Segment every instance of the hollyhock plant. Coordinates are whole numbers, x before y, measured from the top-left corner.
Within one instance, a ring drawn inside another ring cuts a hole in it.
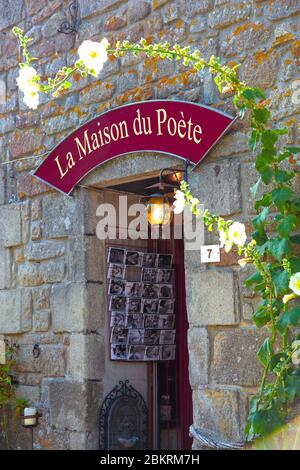
[[[40,92],[49,93],[56,96],[73,85],[68,79],[77,71],[84,77],[87,73],[98,76],[109,54],[119,58],[128,53],[154,59],[182,61],[183,65],[197,72],[209,70],[220,93],[232,93],[234,106],[240,119],[248,116],[251,129],[249,136],[249,147],[256,155],[255,167],[258,173],[258,179],[251,189],[251,194],[255,202],[256,217],[251,220],[254,229],[251,240],[247,243],[247,236],[244,224],[225,219],[206,210],[202,213],[198,201],[193,196],[186,182],[182,182],[180,190],[175,193],[174,212],[179,214],[187,205],[195,216],[202,218],[208,231],[217,233],[220,238],[220,243],[228,253],[235,244],[238,248],[238,254],[243,256],[239,264],[243,266],[249,263],[255,270],[245,281],[245,285],[261,297],[261,302],[253,315],[253,321],[257,328],[263,328],[269,333],[256,354],[263,368],[261,383],[256,394],[251,400],[250,410],[245,431],[249,440],[268,434],[284,423],[289,413],[291,403],[300,396],[300,376],[293,366],[300,364],[300,349],[293,341],[291,332],[300,325],[300,305],[289,306],[289,301],[300,295],[300,280],[299,261],[293,252],[294,246],[300,243],[300,238],[298,233],[300,208],[299,196],[295,190],[294,181],[300,148],[295,146],[287,146],[280,137],[288,133],[288,128],[271,121],[271,112],[265,92],[258,87],[249,87],[245,82],[240,80],[237,73],[238,64],[231,66],[222,63],[221,59],[213,55],[207,60],[202,57],[200,51],[176,44],[172,45],[166,42],[150,43],[143,37],[139,42],[117,41],[114,47],[109,48],[106,38],[100,42],[84,41],[79,48],[79,60],[71,67],[64,67],[52,78],[48,78],[47,85],[39,84]],[[30,66],[31,57],[25,44],[30,41],[19,28],[14,28],[14,32],[19,38],[25,60],[25,65]],[[26,101],[34,107],[37,101],[37,90],[31,89],[32,95],[26,94]],[[268,185],[259,197],[258,190],[262,184]],[[287,171],[287,161],[294,167]],[[21,87],[28,89],[23,83],[20,78]]]

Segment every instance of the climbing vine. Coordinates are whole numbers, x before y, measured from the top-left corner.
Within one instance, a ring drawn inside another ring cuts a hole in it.
[[[6,345],[5,360],[3,364],[0,364],[0,431],[8,449],[10,447],[9,440],[9,422],[12,415],[13,417],[13,424],[15,429],[14,431],[17,435],[17,417],[21,415],[24,409],[29,404],[28,400],[16,396],[16,386],[13,379],[13,371],[17,361],[18,349],[18,345],[14,344],[9,344],[6,340]],[[9,413],[11,409],[13,413]]]
[[[220,93],[230,93],[240,120],[247,116],[251,129],[249,140],[250,149],[256,156],[255,166],[258,174],[257,182],[251,189],[252,197],[256,199],[260,190],[261,195],[255,203],[257,215],[252,219],[253,233],[247,237],[244,224],[221,218],[206,211],[202,213],[199,208],[199,202],[191,193],[187,184],[183,183],[175,195],[175,211],[179,212],[188,205],[195,215],[202,218],[209,231],[216,231],[220,237],[220,243],[228,253],[235,244],[241,257],[240,266],[250,265],[254,267],[254,272],[245,282],[246,286],[255,290],[261,296],[261,301],[253,316],[253,321],[257,328],[267,327],[269,334],[257,353],[263,368],[262,378],[257,395],[252,398],[246,429],[247,438],[251,440],[269,433],[285,422],[291,406],[300,393],[300,335],[296,333],[300,322],[300,305],[297,300],[300,295],[300,260],[296,254],[300,243],[300,235],[296,233],[299,225],[300,199],[293,187],[297,173],[297,158],[300,148],[282,145],[281,137],[288,132],[287,128],[274,126],[264,91],[258,88],[250,87],[238,78],[238,65],[231,67],[224,65],[218,57],[212,56],[206,62],[201,56],[200,51],[167,43],[150,44],[143,38],[139,43],[119,42],[112,48],[104,38],[101,42],[84,41],[78,49],[79,59],[72,67],[64,67],[44,83],[30,63],[34,60],[26,47],[30,41],[19,28],[13,28],[14,33],[19,37],[24,60],[20,65],[20,71],[17,82],[27,104],[34,109],[38,106],[39,93],[51,93],[55,97],[72,86],[72,77],[76,71],[84,78],[88,74],[98,76],[108,56],[121,57],[128,53],[166,60],[182,61],[184,65],[198,71],[209,69]]]

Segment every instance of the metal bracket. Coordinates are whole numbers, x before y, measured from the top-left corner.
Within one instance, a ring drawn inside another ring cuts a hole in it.
[[[64,34],[73,34],[77,33],[80,25],[81,21],[79,17],[79,5],[77,0],[74,0],[69,6],[69,11],[70,21],[67,20],[63,21],[57,31]]]

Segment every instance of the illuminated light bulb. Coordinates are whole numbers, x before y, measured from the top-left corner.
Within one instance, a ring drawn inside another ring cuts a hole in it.
[[[172,204],[166,199],[162,196],[156,195],[149,198],[147,206],[147,218],[150,225],[165,225],[171,222],[172,216],[172,209],[171,211]]]

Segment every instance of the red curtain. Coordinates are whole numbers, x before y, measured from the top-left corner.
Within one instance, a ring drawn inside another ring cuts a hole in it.
[[[188,370],[189,364],[188,346],[187,344],[188,324],[186,304],[185,278],[184,261],[184,244],[183,240],[175,240],[174,244],[175,260],[174,264],[175,268],[175,286],[177,309],[177,316],[176,333],[177,337],[176,364],[176,369],[175,373],[177,388],[177,401],[178,424],[178,444],[180,449],[189,450],[192,445],[192,440],[189,436],[189,427],[192,423],[193,419],[192,400],[192,392],[189,381],[189,374]]]

